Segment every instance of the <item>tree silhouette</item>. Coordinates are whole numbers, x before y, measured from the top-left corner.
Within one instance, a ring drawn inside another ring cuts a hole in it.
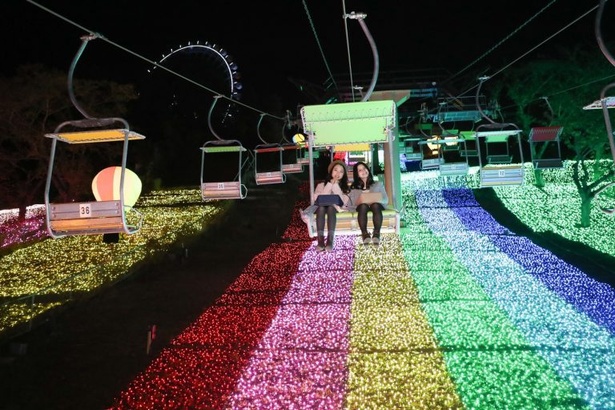
[[[42,201],[49,160],[51,141],[43,135],[52,132],[59,123],[68,120],[80,119],[81,115],[71,104],[68,94],[66,73],[36,64],[20,66],[12,78],[0,77],[0,208],[20,208],[20,218],[25,217],[25,207]],[[66,200],[74,199],[91,191],[91,181],[101,165],[114,160],[116,155],[108,144],[94,144],[97,148],[85,150],[83,146],[70,146],[57,156],[53,185],[56,197]],[[132,85],[122,85],[109,81],[75,80],[74,85],[76,95],[91,115],[120,117],[126,112],[130,101],[137,98]]]
[[[598,99],[602,88],[609,78],[615,77],[615,70],[594,47],[590,47],[591,51],[586,51],[587,47],[577,47],[562,51],[557,58],[533,61],[504,74],[497,87],[497,94],[511,102],[516,110],[510,114],[514,117],[520,127],[527,130],[535,126],[559,125],[564,127],[561,140],[567,150],[572,161],[572,178],[581,199],[581,217],[580,226],[589,227],[593,198],[614,180],[615,173],[612,162],[607,160],[611,156],[603,117],[601,111],[583,110],[583,107]],[[536,104],[547,95],[553,111],[544,109],[544,104]],[[544,184],[540,170],[535,170],[537,185]]]

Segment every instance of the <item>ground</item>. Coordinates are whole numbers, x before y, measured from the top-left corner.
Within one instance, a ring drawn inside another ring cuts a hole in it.
[[[289,221],[299,194],[300,179],[291,177],[283,187],[267,188],[255,187],[244,200],[236,201],[228,216],[210,229],[196,242],[190,245],[187,258],[169,258],[164,263],[143,268],[135,275],[103,293],[64,312],[53,320],[20,339],[27,349],[24,355],[15,355],[0,362],[0,410],[49,409],[103,409],[111,404],[113,399],[167,344],[220,296],[254,256],[279,239]],[[594,251],[552,235],[535,235],[504,209],[490,189],[476,191],[478,201],[499,221],[517,233],[527,236],[539,245],[551,250],[557,255],[599,279],[613,284],[612,268],[615,258]],[[147,334],[151,325],[156,325],[156,338],[147,354]]]

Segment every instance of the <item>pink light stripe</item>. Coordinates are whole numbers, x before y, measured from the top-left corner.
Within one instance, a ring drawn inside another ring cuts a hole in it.
[[[328,253],[316,252],[313,246],[304,254],[299,271],[294,277],[288,292],[282,301],[281,306],[255,350],[239,380],[227,404],[231,409],[341,409],[343,405],[348,377],[347,362],[351,295],[355,237],[337,237],[334,252]],[[309,270],[315,266],[320,266],[318,270]]]

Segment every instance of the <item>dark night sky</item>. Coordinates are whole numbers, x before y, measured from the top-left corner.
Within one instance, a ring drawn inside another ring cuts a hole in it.
[[[335,74],[349,74],[349,64],[343,13],[355,11],[367,13],[365,22],[378,48],[381,72],[426,69],[445,69],[454,74],[473,63],[474,69],[494,71],[510,63],[569,24],[573,24],[525,58],[548,52],[557,45],[567,47],[579,41],[595,46],[594,26],[595,10],[583,18],[580,17],[600,3],[570,0],[544,1],[529,0],[471,1],[345,0],[338,0],[195,1],[161,2],[127,0],[39,0],[35,2],[59,14],[61,18],[25,0],[2,0],[0,14],[4,52],[2,72],[9,75],[15,65],[28,62],[40,62],[66,70],[80,44],[79,37],[86,32],[72,23],[101,34],[114,43],[155,62],[170,50],[191,41],[208,41],[224,47],[235,59],[245,85],[263,96],[275,89],[288,94],[295,88],[288,76],[321,85],[329,75],[312,28],[313,23],[330,70]],[[128,81],[141,78],[150,66],[143,60],[102,40],[96,40],[82,57],[78,71]],[[347,20],[352,73],[371,73],[373,68],[371,49],[357,21]],[[311,24],[306,12],[305,4],[310,12]],[[537,13],[547,6],[546,10],[536,18]],[[512,33],[527,23],[517,34]]]

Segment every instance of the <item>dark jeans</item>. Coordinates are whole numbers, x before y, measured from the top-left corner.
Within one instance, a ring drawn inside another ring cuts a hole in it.
[[[373,215],[373,220],[374,234],[379,234],[380,232],[383,220],[383,216],[382,212],[384,208],[382,204],[378,203],[374,203],[370,204],[362,204],[358,205],[356,209],[358,214],[358,222],[360,229],[362,233],[367,233],[367,215],[370,210]]]

